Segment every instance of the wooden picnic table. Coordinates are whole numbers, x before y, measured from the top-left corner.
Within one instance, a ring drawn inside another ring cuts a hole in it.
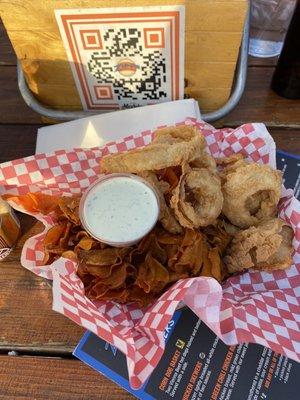
[[[52,296],[51,289],[45,281],[23,268],[20,263],[20,254],[24,241],[43,227],[32,218],[25,215],[19,215],[22,227],[22,236],[13,252],[0,265],[0,399],[10,400],[29,399],[91,400],[96,399],[125,400],[133,397],[118,386],[72,357],[72,351],[85,331],[66,318],[51,310]],[[246,90],[237,108],[222,120],[216,122],[215,126],[229,126],[233,127],[245,122],[254,121],[266,123],[279,149],[294,153],[300,154],[300,101],[282,99],[270,90],[270,83],[276,59],[250,59],[249,63]],[[17,88],[16,69],[16,58],[3,27],[0,22],[0,162],[6,161],[34,154],[37,128],[44,124],[41,118],[25,105]]]

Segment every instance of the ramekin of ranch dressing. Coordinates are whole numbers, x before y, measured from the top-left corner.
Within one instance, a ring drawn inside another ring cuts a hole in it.
[[[137,242],[152,230],[158,220],[159,212],[159,200],[155,190],[144,179],[132,174],[117,173],[102,176],[89,187],[80,200],[79,214],[81,222],[86,231],[93,237],[100,241],[116,247],[128,246]]]

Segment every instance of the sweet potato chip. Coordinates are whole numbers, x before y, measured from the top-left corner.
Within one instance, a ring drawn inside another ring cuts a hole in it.
[[[158,177],[160,181],[164,181],[168,183],[168,192],[171,193],[179,183],[179,179],[181,175],[181,167],[177,166],[178,167],[171,167],[160,170],[155,173]]]
[[[150,235],[151,239],[150,248],[150,252],[153,257],[161,263],[164,264],[167,262],[167,254],[166,250],[162,248],[158,241],[156,236],[154,232],[153,234]]]
[[[214,249],[210,249],[208,255],[208,259],[210,260],[211,266],[211,276],[213,277],[220,282],[222,278],[222,266],[221,264],[222,262],[217,248],[212,248]]]
[[[57,210],[58,203],[60,199],[60,197],[44,194],[40,192],[34,193],[27,193],[26,195],[22,195],[16,196],[18,195],[8,194],[2,196],[6,200],[12,200],[17,204],[21,206],[27,211],[31,213],[41,213],[45,215]]]
[[[61,255],[67,248],[65,245],[64,247],[60,246],[60,240],[64,245],[65,241],[65,238],[68,234],[68,224],[66,221],[59,224],[55,225],[48,230],[43,241],[44,249],[44,257],[42,263],[44,265],[51,262],[53,257],[50,256],[51,252],[53,254]]]
[[[183,238],[180,246],[177,252],[173,257],[168,260],[168,266],[174,271],[178,273],[182,273],[187,272],[190,276],[197,275],[202,267],[203,257],[203,247],[207,245],[201,233],[187,229]]]
[[[175,235],[165,232],[159,232],[157,236],[157,239],[160,244],[165,245],[174,245],[177,247],[179,246],[182,241],[182,235]]]
[[[72,226],[70,222],[67,222],[65,226],[65,229],[62,235],[59,240],[59,244],[58,242],[60,248],[64,249],[68,248],[68,246],[70,235],[71,228]]]
[[[75,252],[71,250],[66,250],[68,251],[64,251],[61,256],[65,258],[69,259],[76,262],[78,261],[77,256]]]
[[[115,301],[119,303],[124,303],[128,301],[128,292],[126,289],[122,288],[120,289],[110,289],[105,292],[101,297],[99,296],[95,298],[98,300],[106,301],[105,300]]]
[[[149,253],[146,256],[144,263],[140,265],[138,271],[138,275],[135,284],[143,289],[147,293],[159,293],[169,282],[169,273],[167,269]]]
[[[76,196],[78,197],[61,197],[59,200],[58,205],[61,211],[66,218],[75,225],[80,225],[79,211],[79,207],[80,197]]]
[[[164,195],[161,190],[158,179],[154,172],[149,171],[145,171],[138,174],[144,179],[151,185],[153,186],[157,193],[159,198],[160,206],[160,214],[159,219],[164,228],[168,231],[172,233],[178,233],[182,232],[182,228],[176,219],[171,208],[168,207],[165,200]]]
[[[76,231],[75,240],[80,241],[82,238],[89,237],[89,234],[85,231],[83,230],[81,230],[77,232]]]
[[[87,250],[91,250],[97,243],[98,242],[94,239],[88,236],[83,236],[80,240],[78,244],[75,247],[75,253],[78,249]]]
[[[156,227],[150,234],[145,237],[137,244],[128,248],[116,248],[108,247],[102,250],[78,250],[77,254],[80,261],[77,273],[84,283],[87,296],[93,299],[101,300],[108,299],[123,302],[135,301],[141,306],[148,304],[168,286],[177,280],[200,275],[207,276],[212,276],[219,280],[222,276],[222,267],[218,247],[211,247],[203,233],[194,230],[186,229],[183,236],[171,234],[160,228]]]
[[[100,265],[100,266],[117,264],[121,263],[123,257],[128,251],[129,253],[130,248],[114,248],[110,247],[105,249],[88,250],[90,251],[80,250],[78,251],[78,255],[79,259],[88,264],[93,265]]]
[[[156,295],[152,293],[145,293],[144,290],[139,287],[135,285],[128,289],[127,293],[127,297],[126,301],[128,302],[132,302],[136,303],[141,307],[143,307],[154,301],[156,297]]]
[[[125,263],[123,263],[119,265],[114,265],[111,269],[111,273],[108,277],[104,278],[101,282],[106,286],[110,286],[108,287],[113,289],[121,287],[124,284],[127,277],[127,270],[128,264],[124,262]]]
[[[92,265],[81,263],[80,263],[78,267],[77,273],[82,276],[87,275],[87,274],[101,280],[106,278],[110,276],[112,272],[112,270],[116,264],[108,265],[100,266],[102,265]]]
[[[92,285],[91,283],[88,287],[85,287],[85,291],[87,296],[92,300],[102,300],[105,295],[109,290],[109,287],[102,284],[102,281],[94,281]],[[124,289],[121,289],[121,291],[124,291]],[[113,300],[112,297],[111,300]]]
[[[63,223],[55,225],[48,230],[45,237],[43,241],[44,246],[47,247],[50,245],[55,245],[59,243],[59,241],[64,234],[67,228],[67,222],[66,222],[64,223]]]
[[[172,271],[170,272],[169,273],[169,283],[177,282],[177,281],[181,279],[185,279],[189,278],[189,276],[188,272],[183,272],[179,273],[179,272]]]
[[[89,286],[88,291],[90,298],[100,300],[104,300],[108,299],[113,300],[117,300],[117,298],[120,303],[126,301],[127,296],[126,294],[127,292],[124,286],[126,280],[132,273],[132,266],[126,263],[122,263],[121,265],[115,265],[110,268],[110,272],[105,278],[93,280],[93,284]],[[79,271],[79,277],[82,272],[83,271]],[[104,267],[94,267],[95,268],[106,268]],[[83,274],[83,279],[85,274]]]

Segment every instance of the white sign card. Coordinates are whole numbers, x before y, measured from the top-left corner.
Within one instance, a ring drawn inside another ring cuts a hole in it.
[[[185,23],[184,14],[184,6],[166,6],[133,7],[113,8],[56,10],[55,14],[81,101],[84,110],[116,110],[154,104],[183,98],[184,86],[184,28]]]

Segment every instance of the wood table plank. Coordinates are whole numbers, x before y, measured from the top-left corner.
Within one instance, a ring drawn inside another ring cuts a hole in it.
[[[74,359],[66,359],[39,357],[9,356],[2,355],[0,358],[0,400],[22,400],[26,399],[35,400],[48,400],[52,399],[67,400],[125,400],[134,399],[133,396],[79,361]]]
[[[39,124],[42,122],[41,117],[27,106],[22,98],[18,88],[17,81],[17,75],[16,66],[0,66],[0,124]]]
[[[272,128],[268,128],[268,129],[272,136],[276,144],[276,149],[281,150],[295,154],[300,155],[300,129],[284,129]]]
[[[18,158],[22,158],[34,154],[35,150],[37,131],[42,125],[8,125],[0,125],[0,149],[5,149],[5,151],[0,151],[0,163]]]
[[[277,65],[278,57],[279,56],[273,57],[262,58],[260,57],[254,57],[249,55],[248,58],[248,66],[253,67],[251,66],[258,67],[274,67]]]
[[[258,121],[266,123],[268,126],[297,128],[300,127],[300,100],[289,100],[276,95],[270,88],[270,84],[273,72],[273,68],[265,67],[250,67],[248,70],[248,75],[246,88],[241,100],[235,109],[229,114],[221,120],[215,122],[215,126],[235,126],[248,121]],[[40,124],[42,120],[40,116],[26,106],[18,90],[16,76],[16,71],[15,67],[7,66],[0,66],[0,124]]]
[[[273,73],[273,68],[263,67],[249,67],[245,91],[239,103],[235,109],[221,120],[217,121],[214,125],[219,126],[236,126],[246,122],[264,122],[267,126],[280,127],[300,128],[300,100],[290,100],[279,96],[274,92],[270,88],[271,81]]]
[[[21,266],[20,261],[20,256],[21,250],[26,239],[43,230],[42,223],[38,223],[31,217],[19,213],[23,234],[16,247],[8,257],[0,263],[0,285],[1,289],[0,294],[0,351],[9,350],[15,350],[25,352],[36,352],[66,354],[70,354],[84,332],[83,328],[78,326],[68,319],[52,310],[52,291],[51,287],[47,281],[35,275]]]
[[[1,18],[0,19],[0,65],[3,66],[12,65],[16,66],[16,56],[3,24]]]

